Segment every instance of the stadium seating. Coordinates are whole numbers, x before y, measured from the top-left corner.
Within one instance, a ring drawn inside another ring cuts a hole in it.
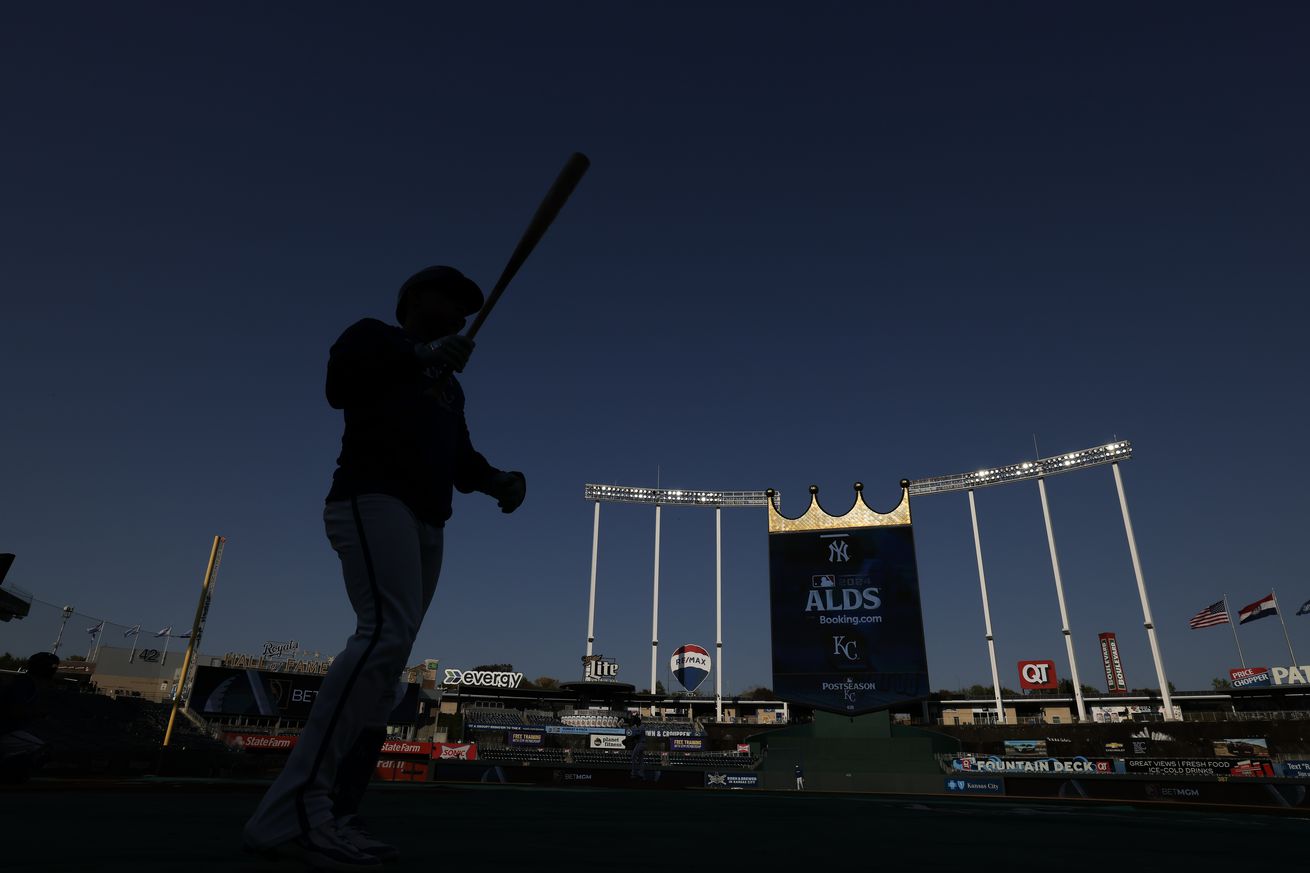
[[[488,707],[470,707],[464,710],[464,721],[470,724],[475,723],[510,727],[523,726],[527,724],[522,713],[516,710]]]
[[[626,722],[626,714],[610,710],[585,709],[587,710],[564,710],[559,719],[563,724],[578,727],[601,728],[616,728],[623,727]]]

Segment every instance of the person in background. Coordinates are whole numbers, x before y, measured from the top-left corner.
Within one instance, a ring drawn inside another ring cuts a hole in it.
[[[24,670],[12,682],[0,688],[0,782],[23,782],[49,758],[49,748],[45,741],[28,732],[27,728],[46,714],[48,707],[48,697],[59,663],[58,657],[52,653],[42,652],[30,656]]]

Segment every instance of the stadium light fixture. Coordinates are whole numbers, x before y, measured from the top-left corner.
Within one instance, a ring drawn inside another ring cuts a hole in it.
[[[721,509],[726,508],[767,507],[771,498],[768,491],[725,491],[653,488],[617,485],[584,484],[584,498],[595,503],[586,649],[587,656],[592,656],[595,639],[595,601],[597,582],[597,562],[599,539],[600,507],[601,502],[653,505],[655,509],[655,545],[652,587],[652,645],[649,689],[654,693],[658,675],[658,629],[660,562],[660,513],[663,506],[714,508],[715,525],[716,671],[716,718],[722,719],[723,642],[722,637],[722,582]],[[774,501],[781,500],[776,490],[771,493]],[[781,504],[774,502],[775,509]]]
[[[616,485],[585,484],[584,496],[588,501],[644,504],[670,506],[729,507],[762,507],[767,505],[769,498],[765,491],[716,491],[639,487]],[[775,491],[775,501],[779,494]]]
[[[1095,466],[1111,464],[1130,459],[1132,455],[1131,443],[1125,440],[1049,457],[992,468],[984,468],[973,472],[952,474],[909,481],[909,492],[911,496],[971,490],[984,487],[1042,478]]]

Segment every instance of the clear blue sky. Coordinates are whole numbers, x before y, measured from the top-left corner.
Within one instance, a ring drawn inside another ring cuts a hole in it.
[[[490,287],[548,183],[571,150],[589,153],[593,169],[490,320],[464,379],[474,442],[495,465],[527,472],[528,502],[507,518],[485,497],[458,499],[438,594],[413,654],[456,666],[508,660],[530,675],[579,676],[584,643],[592,516],[585,481],[711,488],[780,488],[788,514],[800,513],[812,482],[831,511],[844,511],[858,479],[875,509],[893,505],[898,480],[975,469],[1044,455],[1128,437],[1138,454],[1123,470],[1168,671],[1179,688],[1200,688],[1238,662],[1228,629],[1188,630],[1187,618],[1228,591],[1236,608],[1277,588],[1301,662],[1310,662],[1310,617],[1290,614],[1310,593],[1303,551],[1307,522],[1306,290],[1310,276],[1310,124],[1305,105],[1310,14],[1302,4],[592,4],[28,4],[8,11],[0,45],[4,132],[0,140],[0,549],[19,554],[10,579],[45,600],[123,624],[188,625],[212,534],[230,537],[203,648],[217,653],[295,637],[308,649],[337,650],[352,620],[320,518],[341,429],[322,392],[328,345],[353,320],[389,316],[399,282],[427,263],[452,263]],[[1111,476],[1106,468],[1049,482],[1082,679],[1101,686],[1096,633],[1118,631],[1130,685],[1155,685]],[[1035,485],[978,492],[1003,681],[1014,686],[1016,659],[1053,657],[1068,675]],[[914,504],[932,686],[989,682],[966,498],[952,494]],[[648,673],[653,510],[619,506],[602,510],[598,646],[640,688]],[[770,682],[765,518],[759,511],[725,512],[727,688]],[[713,645],[713,535],[710,515],[670,508],[664,520],[661,665],[679,644]],[[26,622],[0,625],[0,651],[47,648],[56,626],[45,608]],[[1275,618],[1241,628],[1249,663],[1289,663]]]

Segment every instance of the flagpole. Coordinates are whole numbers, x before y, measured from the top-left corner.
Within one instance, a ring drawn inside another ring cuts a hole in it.
[[[1282,611],[1277,604],[1276,592],[1271,587],[1271,594],[1273,597],[1276,611],[1280,620],[1291,658],[1291,665],[1294,670],[1299,666],[1294,653],[1283,616]]]
[[[138,625],[135,633],[133,633],[133,640],[132,649],[129,658],[129,663],[133,663],[134,659],[135,651],[137,644],[137,638],[139,637],[140,625]]]
[[[1237,624],[1232,621],[1231,613],[1226,593],[1223,596],[1225,608],[1225,612],[1228,618],[1230,626],[1232,630],[1242,666],[1244,670],[1246,666],[1236,629]]]
[[[171,627],[169,632],[164,635],[165,641],[164,650],[161,659],[161,666],[166,665],[166,658],[168,649],[169,641],[171,638]]]

